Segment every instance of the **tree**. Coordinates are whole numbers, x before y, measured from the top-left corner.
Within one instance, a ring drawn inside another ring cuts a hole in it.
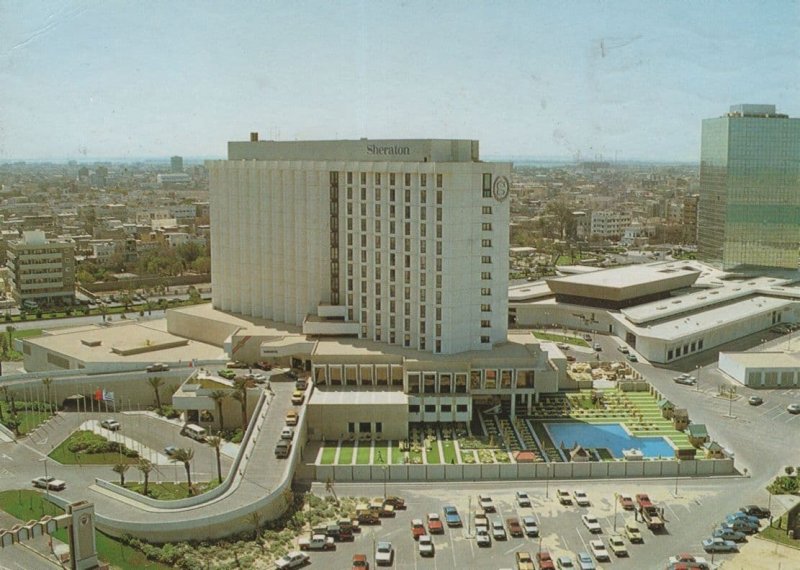
[[[153,389],[155,394],[155,398],[158,410],[160,411],[162,406],[161,401],[159,390],[164,384],[164,380],[160,377],[159,376],[148,378],[148,382]]]
[[[787,476],[792,476],[795,471],[794,467],[792,466],[789,466],[785,467],[785,472]]]
[[[221,466],[221,452],[222,438],[218,436],[210,436],[206,438],[206,442],[215,450],[217,470],[218,474],[218,480],[220,484],[222,483]]]
[[[120,475],[120,486],[124,487],[125,483],[125,474],[131,465],[127,463],[118,463],[113,466],[113,471]]]
[[[244,378],[236,378],[234,381],[234,387],[235,391],[232,396],[235,399],[240,402],[241,406],[242,422],[242,430],[246,431],[248,423],[247,412],[247,389],[251,386],[251,382]]]
[[[187,479],[189,495],[193,495],[193,491],[190,468],[190,463],[194,456],[194,450],[187,448],[177,448],[169,459],[174,463],[182,462],[185,468]]]
[[[219,420],[219,427],[220,431],[224,430],[223,406],[223,402],[225,398],[227,398],[228,393],[224,390],[216,390],[210,393],[210,397],[215,403]]]
[[[105,322],[106,320],[106,316],[108,312],[108,308],[105,303],[101,303],[99,307],[99,311],[100,311],[102,317],[102,321]]]
[[[46,377],[41,380],[45,388],[46,394],[46,401],[49,407],[51,404],[51,387],[53,380],[51,377]],[[51,414],[54,411],[54,407],[50,407]]]
[[[144,478],[144,495],[147,496],[148,492],[149,478],[150,474],[154,468],[154,466],[152,462],[144,458],[140,458],[137,464],[137,469],[143,474]]]
[[[14,349],[13,348],[13,334],[16,329],[13,325],[7,325],[6,328],[7,336],[8,340],[9,352]]]

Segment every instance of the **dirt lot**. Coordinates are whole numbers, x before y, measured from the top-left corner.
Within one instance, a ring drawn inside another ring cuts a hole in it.
[[[724,570],[751,570],[755,569],[784,570],[800,570],[800,550],[767,541],[754,537],[748,543],[743,545],[739,554],[723,563],[720,568]]]

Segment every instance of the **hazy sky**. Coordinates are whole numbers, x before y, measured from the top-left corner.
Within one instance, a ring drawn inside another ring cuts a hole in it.
[[[800,5],[797,1],[595,2],[478,2],[286,1],[282,2],[20,1],[0,0],[0,159],[55,159],[89,157],[224,156],[227,140],[245,140],[251,130],[279,140],[350,138],[474,138],[480,140],[482,155],[677,160],[698,161],[701,119],[721,115],[734,103],[775,103],[780,111],[800,117]]]

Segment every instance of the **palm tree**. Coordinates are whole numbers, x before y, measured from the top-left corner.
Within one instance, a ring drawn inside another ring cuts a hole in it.
[[[46,394],[46,401],[51,413],[53,413],[54,407],[50,407],[51,401],[51,395],[50,391],[53,380],[51,377],[46,377],[41,380],[45,388]]]
[[[155,467],[152,462],[144,458],[140,458],[137,464],[137,469],[143,474],[144,478],[144,486],[143,493],[146,497],[148,494],[149,475]]]
[[[158,410],[161,410],[161,400],[159,390],[164,384],[164,380],[160,377],[154,377],[148,378],[148,382],[153,389],[154,390],[157,407]]]
[[[220,484],[222,483],[221,466],[221,452],[222,438],[218,436],[210,436],[206,438],[206,442],[215,450],[218,476],[218,480]]]
[[[105,303],[101,303],[99,307],[99,310],[102,316],[102,321],[105,322],[106,320],[106,316],[108,312],[108,308]]]
[[[131,465],[127,463],[118,463],[112,468],[114,472],[118,473],[120,476],[120,486],[124,487],[125,483],[125,474]]]
[[[13,325],[8,325],[7,324],[6,329],[8,340],[8,346],[9,354],[13,349],[13,334],[16,329]]]
[[[183,462],[186,472],[189,496],[193,494],[193,490],[190,469],[190,463],[194,455],[194,450],[189,448],[177,448],[169,459],[174,463]]]
[[[214,401],[216,406],[219,420],[219,427],[220,431],[224,431],[223,406],[223,401],[228,395],[227,391],[223,390],[215,390],[210,394],[210,398]]]
[[[236,378],[234,381],[234,387],[235,391],[232,396],[235,399],[240,402],[241,406],[242,422],[242,430],[246,431],[248,422],[247,413],[247,390],[250,386],[250,382],[243,378]]]

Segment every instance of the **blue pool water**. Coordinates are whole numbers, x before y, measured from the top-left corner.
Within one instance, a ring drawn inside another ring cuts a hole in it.
[[[639,449],[645,457],[674,457],[674,451],[671,445],[662,437],[638,437],[628,434],[620,424],[590,424],[571,422],[567,423],[546,423],[545,426],[556,446],[563,444],[568,447],[572,447],[576,442],[585,448],[608,448],[615,457],[619,458],[623,457],[622,449]]]

